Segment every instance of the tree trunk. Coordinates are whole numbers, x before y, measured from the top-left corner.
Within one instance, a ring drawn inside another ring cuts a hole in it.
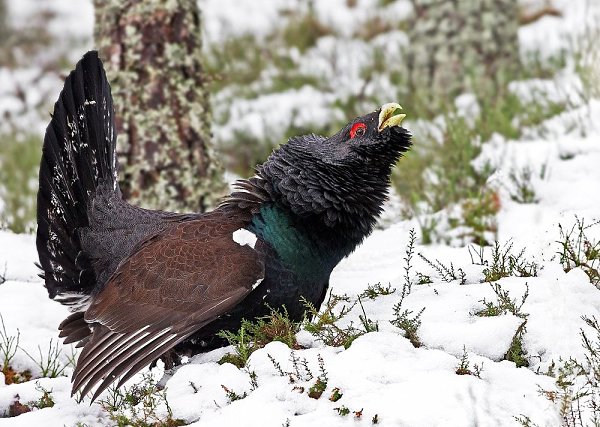
[[[7,11],[5,3],[5,0],[0,0],[0,40],[4,42],[8,37],[8,22]]]
[[[211,206],[225,193],[221,167],[217,163],[210,142],[210,110],[204,72],[201,63],[201,28],[200,13],[195,0],[94,0],[96,21],[95,28],[95,39],[106,67],[114,98],[119,135],[118,148],[121,173],[121,188],[125,197],[134,203],[148,208],[181,211],[202,211]]]
[[[444,107],[446,102],[452,102],[455,96],[466,91],[475,91],[492,95],[504,87],[519,65],[518,34],[518,5],[516,0],[412,0],[415,14],[409,33],[410,41],[407,58],[410,93],[421,101],[431,111]]]

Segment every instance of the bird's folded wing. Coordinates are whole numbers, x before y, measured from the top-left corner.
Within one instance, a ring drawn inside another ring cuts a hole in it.
[[[122,263],[102,291],[96,296],[85,314],[85,321],[91,324],[93,333],[79,357],[73,377],[73,394],[81,389],[84,395],[102,381],[95,391],[94,399],[117,378],[121,377],[119,386],[149,363],[211,321],[225,313],[238,303],[252,290],[252,285],[264,277],[264,267],[256,252],[247,245],[240,245],[233,240],[232,234],[240,225],[234,222],[211,220],[210,215],[205,219],[184,222],[172,226],[143,244]]]

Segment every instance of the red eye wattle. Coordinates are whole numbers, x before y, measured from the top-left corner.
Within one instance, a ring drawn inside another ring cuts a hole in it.
[[[363,136],[366,132],[366,125],[363,123],[355,123],[352,127],[350,131],[350,137],[351,139],[356,137],[357,136]]]

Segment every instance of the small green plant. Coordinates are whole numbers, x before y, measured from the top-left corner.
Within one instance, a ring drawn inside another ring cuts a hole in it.
[[[523,337],[526,331],[526,326],[527,320],[521,323],[512,339],[511,344],[503,359],[510,361],[515,363],[517,368],[522,367],[529,367],[529,362],[526,356],[526,353],[523,346]]]
[[[586,231],[600,224],[600,220],[594,222],[590,224],[586,225],[584,220],[576,217],[576,222],[568,231],[559,224],[560,240],[556,242],[559,244],[560,248],[558,255],[564,271],[568,272],[578,267],[587,274],[591,283],[600,288],[600,240],[596,241],[591,239],[586,235]]]
[[[0,135],[2,142],[0,146],[0,197],[3,201],[3,207],[0,213],[0,229],[6,227],[16,233],[30,232],[34,230],[37,186],[37,177],[41,152],[41,137],[33,135],[21,135],[11,134],[9,135]]]
[[[6,374],[10,366],[11,362],[14,357],[19,346],[20,334],[18,329],[16,335],[8,335],[3,318],[0,313],[0,321],[2,328],[0,331],[0,355],[2,358],[2,372]]]
[[[308,396],[314,399],[319,399],[323,393],[326,389],[328,384],[328,376],[324,366],[324,361],[320,354],[318,356],[319,370],[320,372],[314,384],[309,388],[308,392]]]
[[[433,281],[430,276],[424,274],[419,272],[417,272],[416,275],[417,275],[417,279],[416,284],[419,285],[429,284],[433,283]]]
[[[500,208],[499,198],[497,192],[486,189],[477,196],[467,199],[461,202],[461,216],[457,218],[450,218],[450,225],[454,228],[461,228],[465,230],[460,235],[463,241],[467,242],[471,241],[479,245],[488,245],[490,242],[490,237],[495,236],[497,232],[497,226],[496,215]]]
[[[322,380],[321,378],[317,378],[317,379],[313,385],[309,388],[308,392],[308,396],[314,399],[319,399],[325,390],[327,386],[327,383]]]
[[[526,282],[526,290],[519,301],[510,297],[509,292],[496,283],[490,283],[490,286],[494,292],[496,297],[496,302],[488,301],[484,298],[481,302],[485,307],[477,311],[474,314],[481,317],[488,317],[504,315],[510,313],[517,317],[524,319],[514,335],[509,348],[502,359],[514,362],[517,367],[525,367],[530,365],[523,346],[523,337],[526,331],[526,326],[528,314],[523,312],[522,308],[526,301],[529,295],[529,288]]]
[[[413,311],[407,309],[403,309],[402,305],[406,294],[402,293],[400,301],[393,307],[393,312],[395,319],[391,320],[390,323],[404,331],[404,335],[411,343],[415,347],[420,347],[421,343],[418,334],[418,330],[421,324],[421,317],[425,309],[425,306],[417,313],[413,315]]]
[[[416,233],[413,227],[409,232],[409,241],[406,248],[405,253],[404,262],[405,260],[404,273],[404,277],[403,294],[409,294],[412,289],[412,284],[410,274],[412,267],[412,261],[414,253],[414,249],[416,241]]]
[[[374,321],[368,318],[361,300],[360,296],[358,296],[358,302],[360,306],[362,312],[363,313],[359,315],[359,319],[361,323],[364,333],[377,332],[379,331],[379,327],[377,321]]]
[[[557,102],[550,99],[546,93],[538,92],[533,99],[526,101],[522,100],[519,95],[508,91],[503,91],[500,97],[495,98],[479,98],[482,112],[475,123],[474,128],[483,141],[489,140],[492,134],[497,133],[511,139],[516,139],[521,137],[524,128],[540,125],[546,120],[563,112],[566,106],[563,102]]]
[[[293,371],[288,371],[284,372],[279,362],[275,360],[275,358],[268,353],[268,357],[276,370],[280,376],[284,377],[288,377],[290,384],[300,382],[313,380],[314,376],[312,372],[308,366],[308,361],[304,358],[300,359],[293,350],[290,355],[290,360],[292,363]]]
[[[600,323],[596,317],[583,317],[584,322],[592,328],[596,336],[591,339],[583,330],[579,330],[585,354],[585,361],[581,362],[573,358],[565,360],[561,359],[557,367],[557,373],[555,382],[556,390],[550,390],[540,389],[540,393],[553,403],[557,404],[563,421],[563,425],[568,426],[600,425]]]
[[[565,151],[563,151],[559,153],[559,159],[563,161],[565,161],[572,160],[574,157],[575,159],[575,154],[571,152]]]
[[[66,367],[70,367],[74,369],[76,367],[78,354],[77,348],[72,345],[70,347],[70,354],[65,355],[67,360]]]
[[[250,381],[251,391],[253,391],[257,389],[258,387],[258,377],[256,372],[248,369],[247,372],[249,376]]]
[[[411,208],[412,214],[418,216],[424,213],[434,213],[458,203],[463,200],[475,197],[480,193],[488,176],[487,170],[482,173],[473,167],[472,161],[481,153],[480,139],[469,125],[468,121],[456,114],[446,114],[442,124],[415,136],[420,141],[406,155],[407,159],[404,163],[402,168],[396,168],[392,178],[392,182],[398,193],[407,203]],[[428,239],[424,237],[423,242],[427,243]]]
[[[367,289],[360,294],[360,298],[367,298],[373,300],[380,296],[385,295],[389,295],[395,292],[396,290],[394,287],[393,289],[389,283],[388,286],[382,286],[381,283],[378,283],[374,285],[368,285]]]
[[[538,273],[541,269],[539,265],[533,261],[530,261],[525,258],[525,248],[515,255],[513,252],[513,243],[509,241],[502,247],[497,240],[491,250],[491,259],[487,259],[485,255],[485,249],[481,245],[478,250],[473,246],[469,246],[469,253],[473,264],[485,266],[483,273],[485,282],[494,282],[502,278],[514,276],[517,277],[537,277]]]
[[[227,86],[240,86],[240,92],[238,96],[243,96],[243,86],[247,86],[258,79],[261,73],[268,66],[269,58],[265,53],[255,48],[259,43],[255,36],[247,34],[242,36],[229,38],[217,46],[207,46],[206,55],[203,62],[207,73],[210,77],[211,88],[214,92],[220,90]],[[231,60],[236,57],[236,61]]]
[[[241,395],[233,391],[224,385],[221,385],[221,386],[225,392],[230,403],[239,400],[246,398],[248,396],[247,392],[243,392]]]
[[[522,414],[518,416],[513,416],[513,419],[518,422],[521,426],[526,427],[539,427],[539,425],[535,423],[527,416],[523,414]]]
[[[168,403],[165,390],[160,390],[150,374],[145,374],[141,382],[130,387],[123,387],[119,388],[113,387],[109,388],[109,393],[107,398],[99,402],[103,409],[108,412],[109,417],[116,427],[173,427],[186,425],[184,421],[179,419],[174,419],[172,411]],[[166,409],[166,416],[161,416],[156,412],[163,407]]]
[[[522,312],[522,308],[529,295],[529,288],[526,282],[526,290],[521,298],[520,302],[510,297],[509,291],[505,290],[498,284],[490,283],[490,286],[494,292],[497,300],[494,302],[484,299],[480,301],[484,306],[484,308],[475,312],[474,315],[482,317],[489,317],[498,316],[510,313],[520,318],[525,319],[527,318],[528,314]]]
[[[284,308],[281,312],[277,310],[271,310],[271,314],[258,319],[254,322],[243,319],[240,328],[237,332],[225,331],[219,332],[219,336],[227,340],[229,344],[234,346],[235,352],[224,355],[218,363],[231,363],[240,368],[245,366],[251,354],[255,351],[265,346],[272,341],[279,341],[294,349],[300,348],[296,339],[296,334],[300,328],[300,324],[292,321],[289,317],[286,310]]]
[[[415,347],[420,347],[421,345],[417,332],[421,324],[421,317],[426,307],[423,307],[417,314],[413,314],[413,310],[403,309],[403,305],[405,298],[412,292],[412,283],[410,273],[412,266],[412,262],[414,251],[414,247],[416,240],[416,235],[413,228],[409,234],[409,240],[405,252],[404,282],[399,302],[394,305],[393,312],[395,318],[389,322],[404,331],[404,335],[411,343]]]
[[[0,322],[1,326],[0,333],[0,355],[1,359],[0,372],[3,372],[5,384],[14,384],[29,381],[31,377],[31,372],[27,370],[20,372],[15,371],[11,366],[11,363],[19,347],[20,331],[17,329],[16,335],[9,335],[6,329],[2,315],[0,313]]]
[[[53,390],[47,390],[36,381],[36,385],[35,389],[41,393],[42,393],[41,397],[36,401],[29,402],[27,406],[41,409],[46,408],[53,407],[55,404],[54,400],[51,394]]]
[[[248,360],[252,352],[256,349],[251,340],[251,336],[247,333],[246,326],[243,322],[239,330],[235,333],[228,331],[220,331],[218,335],[227,340],[230,345],[234,346],[235,353],[226,353],[219,361],[220,364],[226,363],[230,363],[240,368],[244,367]]]
[[[340,407],[334,408],[335,411],[341,416],[346,416],[350,413],[350,409],[343,405]]]
[[[63,365],[59,360],[62,353],[59,342],[54,343],[53,339],[50,339],[48,350],[45,357],[42,352],[41,347],[38,345],[39,358],[32,357],[26,350],[22,349],[25,354],[34,362],[39,369],[42,377],[53,378],[60,376],[62,376],[67,366]]]
[[[254,322],[248,323],[248,330],[252,335],[255,345],[261,348],[273,341],[277,341],[282,342],[292,349],[298,349],[301,347],[297,344],[296,335],[300,328],[300,323],[294,322],[289,318],[287,311],[283,307],[282,311],[274,310],[267,316],[258,319]]]
[[[587,103],[591,99],[596,98],[600,96],[600,79],[599,75],[600,61],[600,54],[593,47],[600,36],[600,26],[595,22],[590,24],[586,23],[582,32],[573,39],[569,50],[573,55],[575,62],[575,70],[582,82],[582,88],[578,90],[578,95]]]
[[[336,388],[333,389],[331,394],[329,398],[330,401],[335,402],[339,400],[343,395],[343,393],[341,393],[340,389],[336,387]]]
[[[389,285],[384,287],[379,283],[373,286],[370,286],[353,300],[347,295],[337,295],[330,293],[329,298],[325,304],[325,309],[319,312],[310,302],[304,301],[305,306],[308,316],[304,323],[304,329],[309,332],[315,337],[324,343],[335,347],[342,346],[347,349],[357,337],[370,332],[377,332],[379,329],[379,325],[368,317],[362,302],[362,298],[374,299],[381,295],[389,295],[397,290]],[[360,328],[355,327],[352,321],[345,327],[338,326],[337,322],[347,315],[358,304],[362,312],[358,317],[360,321]],[[337,308],[339,304],[343,304],[341,308]]]
[[[455,268],[452,262],[449,267],[445,265],[437,259],[433,262],[427,258],[421,253],[418,253],[419,257],[424,261],[437,272],[440,278],[444,281],[449,283],[453,281],[458,280],[461,285],[466,284],[466,275],[461,267],[455,270]],[[428,276],[422,276],[423,277],[428,278]]]
[[[283,31],[283,40],[287,46],[296,46],[300,51],[304,51],[316,44],[318,39],[321,37],[331,34],[331,30],[329,28],[319,21],[317,16],[312,9],[307,13],[300,15],[294,15]]]
[[[463,346],[463,352],[460,359],[459,364],[456,368],[455,373],[458,375],[471,375],[481,379],[481,373],[483,369],[483,363],[479,365],[474,364],[472,370],[470,367],[470,363],[467,352],[465,346]]]
[[[518,171],[514,169],[511,170],[509,177],[513,188],[510,194],[511,199],[517,203],[526,204],[536,203],[539,201],[536,195],[532,182],[533,172],[530,166],[526,166]]]
[[[422,244],[427,245],[433,243],[435,239],[434,237],[436,234],[436,228],[439,224],[439,220],[426,215],[416,216],[421,232],[421,240]]]
[[[348,348],[354,340],[360,336],[377,329],[376,323],[369,320],[364,313],[360,317],[363,329],[356,328],[352,321],[345,327],[338,326],[337,322],[346,316],[359,302],[359,298],[352,300],[348,295],[338,295],[331,293],[325,305],[319,312],[308,300],[304,302],[308,316],[313,320],[305,320],[303,328],[325,344],[336,347],[341,346]]]

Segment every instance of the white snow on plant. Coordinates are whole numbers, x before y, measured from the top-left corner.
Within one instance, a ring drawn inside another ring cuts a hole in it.
[[[583,102],[582,96],[584,88],[578,75],[571,70],[564,70],[556,75],[553,79],[532,79],[524,81],[516,81],[509,83],[509,90],[519,96],[520,99],[525,102],[536,102],[542,105],[548,101],[559,103],[569,103],[569,105],[577,105]]]
[[[75,36],[84,38],[91,37],[93,31],[94,15],[94,11],[92,1],[88,0],[78,1],[76,5],[70,0],[54,0],[50,1],[36,0],[10,0],[6,2],[11,26],[22,28],[27,28],[32,16],[43,7],[48,25],[47,29],[52,33],[60,37]]]
[[[12,69],[0,67],[0,117],[11,117],[11,121],[5,120],[0,121],[0,133],[8,133],[13,130],[13,125],[19,129],[25,129],[36,134],[44,134],[48,114],[41,114],[37,107],[52,95],[57,94],[57,89],[63,84],[62,80],[53,74],[41,74],[39,69],[35,68],[23,69]]]
[[[299,89],[265,95],[254,99],[241,99],[231,105],[228,114],[230,118],[228,126],[215,129],[216,138],[227,141],[234,138],[237,133],[253,137],[260,141],[272,139],[277,140],[282,140],[284,136],[284,131],[291,126],[298,128],[317,127],[325,127],[333,120],[339,120],[343,117],[340,111],[330,109],[329,105],[334,102],[335,96],[331,94],[325,94],[310,86],[304,86]]]
[[[208,43],[219,43],[231,37],[250,35],[263,39],[293,17],[312,11],[317,19],[341,37],[350,38],[371,20],[378,18],[385,22],[394,23],[411,16],[413,10],[410,1],[395,1],[383,8],[378,6],[379,0],[359,0],[355,2],[344,0],[335,0],[317,1],[309,2],[294,0],[255,0],[251,2],[241,2],[237,0],[198,0],[205,26],[204,31]]]
[[[23,49],[19,43],[11,40],[15,46],[11,52],[17,63],[32,64],[17,69],[7,66],[0,66],[0,118],[0,135],[17,131],[43,135],[47,124],[49,112],[63,84],[63,78],[54,67],[58,58],[66,57],[72,64],[80,59],[83,53],[94,46],[92,40],[94,17],[93,6],[91,0],[82,0],[75,2],[68,0],[41,1],[37,0],[6,0],[9,26],[21,31],[33,33],[32,24],[36,19],[35,28],[43,28],[45,34],[29,34],[33,40],[47,38],[52,41],[37,51],[34,58],[28,49]]]
[[[198,4],[202,13],[205,37],[208,43],[220,43],[229,38],[244,35],[251,35],[260,38],[264,38],[281,24],[280,20],[285,11],[292,11],[298,6],[298,2],[293,0],[260,0],[252,1],[226,0],[198,0]]]
[[[522,57],[527,58],[532,55],[537,56],[542,59],[558,55],[563,51],[569,50],[577,46],[579,37],[584,36],[590,29],[597,28],[597,24],[600,18],[600,2],[593,0],[553,0],[549,3],[542,0],[521,0],[526,10],[532,10],[550,5],[556,8],[563,16],[545,16],[530,24],[520,27],[519,32],[519,43]]]

